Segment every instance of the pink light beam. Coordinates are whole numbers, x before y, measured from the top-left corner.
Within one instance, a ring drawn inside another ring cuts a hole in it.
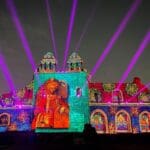
[[[14,4],[13,0],[6,0],[6,4],[11,16],[11,17],[16,29],[19,36],[24,49],[31,65],[34,72],[36,69],[35,63],[31,52],[31,51],[28,41],[26,37],[22,26],[17,13],[16,8]]]
[[[51,34],[52,44],[53,42],[53,48],[54,54],[56,59],[58,60],[57,49],[56,44],[54,31],[53,27],[53,23],[51,14],[51,10],[49,5],[49,1],[47,0],[45,0],[46,7],[48,18],[49,25],[49,29]]]
[[[116,41],[119,37],[121,33],[122,33],[126,26],[129,21],[140,5],[142,1],[143,0],[135,0],[131,6],[127,13],[119,25],[117,29],[109,41],[106,47],[102,53],[102,54],[99,58],[92,70],[90,74],[90,78],[93,77],[94,73],[95,74],[102,63],[112,48]]]
[[[10,91],[15,91],[15,86],[10,72],[9,71],[8,67],[3,56],[2,55],[1,53],[0,56],[0,69],[2,70],[3,74],[4,77],[9,86]]]
[[[118,90],[120,87],[122,82],[123,83],[124,82],[133,68],[136,63],[138,59],[141,55],[148,44],[150,44],[150,31],[148,32],[147,33],[144,38],[140,44],[140,45],[138,49],[132,58],[128,66],[122,76],[120,80],[119,81]]]
[[[92,11],[87,21],[84,26],[83,30],[77,43],[75,49],[75,51],[78,51],[84,36],[86,33],[89,25],[92,20],[92,19],[95,14],[96,9],[96,5],[97,3],[93,6]]]
[[[78,0],[73,0],[71,12],[69,26],[68,27],[68,31],[66,41],[65,50],[64,55],[64,59],[63,63],[62,70],[65,70],[65,67],[67,58],[70,45],[71,36],[74,22],[75,14]]]

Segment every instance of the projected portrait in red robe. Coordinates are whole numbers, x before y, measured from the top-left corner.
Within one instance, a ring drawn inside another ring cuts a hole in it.
[[[67,92],[67,86],[64,82],[60,82],[54,79],[49,79],[51,80],[46,81],[39,89],[36,95],[36,104],[34,114],[35,115],[33,120],[32,123],[32,129],[39,128],[68,128],[69,126],[69,107],[67,102],[66,101],[68,93]]]

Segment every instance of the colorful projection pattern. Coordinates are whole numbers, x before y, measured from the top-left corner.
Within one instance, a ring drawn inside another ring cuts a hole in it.
[[[74,53],[69,57],[68,64],[68,70],[65,72],[56,72],[56,66],[57,62],[52,53],[47,53],[42,60],[39,66],[35,72],[33,81],[22,89],[6,93],[0,95],[0,132],[11,131],[26,131],[35,130],[35,132],[82,132],[85,124],[90,123],[96,129],[97,133],[102,134],[132,133],[141,133],[150,132],[150,90],[141,82],[140,78],[136,77],[129,83],[121,83],[119,89],[117,89],[119,83],[90,83],[86,70],[83,66],[83,61],[78,54]]]
[[[9,131],[30,131],[31,129],[31,123],[33,111],[33,109],[2,109],[4,110],[0,110],[0,132]]]
[[[92,126],[96,128],[97,133],[102,134],[106,133],[110,134],[123,133],[141,133],[150,132],[150,107],[148,106],[131,106],[125,105],[127,106],[111,105],[107,105],[103,106],[99,105],[95,106],[93,104],[90,108],[91,115],[90,116],[90,122]]]
[[[61,82],[58,81],[54,79],[49,79],[51,80],[46,81],[39,89],[36,95],[36,102],[34,114],[35,116],[32,123],[32,127],[33,129],[38,128],[68,128],[69,126],[69,107],[67,101],[66,103],[66,99],[68,95],[67,90],[67,86],[65,83]]]
[[[86,72],[54,72],[50,73],[39,73],[38,75],[41,85],[39,85],[39,82],[37,78],[34,79],[34,106],[35,104],[34,118],[32,124],[32,128],[36,130],[36,132],[82,132],[86,123],[89,123],[89,100],[88,91],[87,76]],[[44,124],[43,122],[44,119]]]
[[[147,111],[145,111],[141,113],[139,117],[140,126],[140,130],[143,132],[150,132],[150,113]]]
[[[116,132],[118,133],[121,132],[119,133],[124,132],[131,132],[131,121],[130,116],[126,111],[122,110],[121,110],[118,112],[117,113],[115,117],[116,128]]]
[[[95,109],[91,115],[91,123],[95,128],[98,134],[99,133],[107,133],[108,131],[108,121],[107,117],[104,112],[99,109],[96,109],[96,111]]]

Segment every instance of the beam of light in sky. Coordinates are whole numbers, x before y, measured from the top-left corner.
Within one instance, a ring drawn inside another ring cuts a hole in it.
[[[17,13],[13,0],[6,0],[6,4],[11,16],[11,17],[16,29],[21,41],[26,54],[29,61],[32,67],[32,69],[35,73],[36,70],[36,67],[34,59],[32,55],[30,47],[28,41],[26,37],[22,26]],[[37,79],[38,80],[38,84],[40,84],[40,80],[38,75],[36,73],[35,76]]]
[[[121,85],[121,83],[123,83],[126,79],[136,63],[138,59],[141,55],[144,50],[149,43],[150,45],[150,32],[149,30],[140,44],[140,45],[138,49],[132,58],[130,62],[122,76],[120,80],[119,79],[119,84],[117,88],[119,89]]]
[[[71,36],[73,27],[74,21],[76,10],[78,0],[73,0],[71,12],[69,24],[68,29],[66,40],[65,48],[64,57],[63,63],[62,70],[65,70],[65,67],[67,59],[69,49],[70,45]]]
[[[150,81],[149,83],[144,86],[146,87],[144,87],[138,91],[135,95],[128,100],[129,102],[141,93],[145,88],[149,88],[150,86]]]
[[[36,66],[33,58],[29,44],[24,32],[23,28],[19,19],[15,6],[13,0],[6,0],[6,4],[10,13],[11,17],[16,29],[22,43],[24,49],[31,65],[34,72],[36,70]]]
[[[85,24],[79,39],[76,45],[75,49],[76,53],[78,51],[84,36],[86,33],[89,25],[92,20],[94,15],[95,15],[96,8],[97,4],[96,6],[97,3],[95,3],[93,7],[90,15],[86,23]]]
[[[53,42],[53,47],[54,55],[58,62],[58,60],[57,49],[56,44],[54,31],[53,27],[53,23],[51,13],[50,4],[49,6],[49,1],[47,0],[45,0],[45,3],[47,12],[49,25],[49,29],[51,34],[52,44]]]
[[[126,26],[129,21],[140,5],[142,1],[143,0],[135,0],[131,6],[127,13],[119,25],[117,29],[109,41],[106,47],[103,51],[95,65],[92,70],[90,74],[90,77],[94,77],[93,76],[97,71],[100,66],[104,60],[105,58],[108,54],[112,48],[116,41],[119,37],[121,33],[122,33]]]
[[[10,72],[9,71],[8,67],[5,62],[5,60],[2,54],[0,54],[0,68],[2,71],[3,75],[5,79],[8,84],[10,91],[15,91],[15,86]]]

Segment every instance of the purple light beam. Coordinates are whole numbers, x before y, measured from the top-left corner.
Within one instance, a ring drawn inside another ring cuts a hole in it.
[[[58,61],[57,49],[56,44],[54,31],[53,27],[53,23],[51,14],[51,10],[49,5],[49,1],[47,0],[45,0],[46,7],[48,18],[49,25],[49,29],[51,34],[51,37],[53,45],[53,49],[55,57],[57,60]]]
[[[95,14],[96,8],[97,4],[96,6],[97,3],[93,6],[92,11],[87,21],[84,26],[83,30],[79,39],[76,45],[75,49],[76,53],[78,51],[81,44],[81,42],[83,38],[87,31],[89,25],[92,20],[92,19]]]
[[[31,65],[34,72],[36,69],[35,63],[31,52],[31,50],[29,44],[26,37],[22,26],[18,16],[17,13],[16,8],[14,4],[13,0],[6,0],[6,4],[11,16],[11,17],[16,29],[22,43],[24,49]]]
[[[136,63],[138,59],[141,55],[144,50],[149,43],[150,45],[150,30],[145,36],[141,43],[140,44],[139,48],[138,49],[132,58],[128,66],[122,76],[120,80],[119,79],[119,84],[117,88],[119,89],[121,85],[121,83],[123,83],[126,79],[134,66]]]
[[[100,66],[104,60],[105,58],[108,54],[112,48],[114,44],[119,37],[121,33],[122,33],[126,26],[129,21],[134,13],[135,13],[142,1],[143,0],[135,0],[131,6],[127,13],[119,25],[117,29],[109,41],[101,56],[99,58],[92,70],[90,74],[92,78],[93,76],[97,71]]]
[[[9,71],[8,66],[6,65],[4,57],[3,58],[2,54],[0,54],[0,69],[2,70],[3,74],[4,77],[9,86],[10,91],[15,91],[15,86],[10,72]]]
[[[138,91],[135,95],[128,100],[129,101],[130,101],[134,98],[139,94],[141,94],[139,93],[143,91],[142,90],[146,89],[144,88],[149,88],[150,86],[150,81],[149,83],[144,86],[146,87],[144,87]]]
[[[62,70],[65,70],[65,66],[68,54],[70,43],[72,31],[73,27],[75,14],[78,0],[73,0],[71,12],[69,25],[66,41],[66,43],[64,55],[64,59],[63,63]]]

